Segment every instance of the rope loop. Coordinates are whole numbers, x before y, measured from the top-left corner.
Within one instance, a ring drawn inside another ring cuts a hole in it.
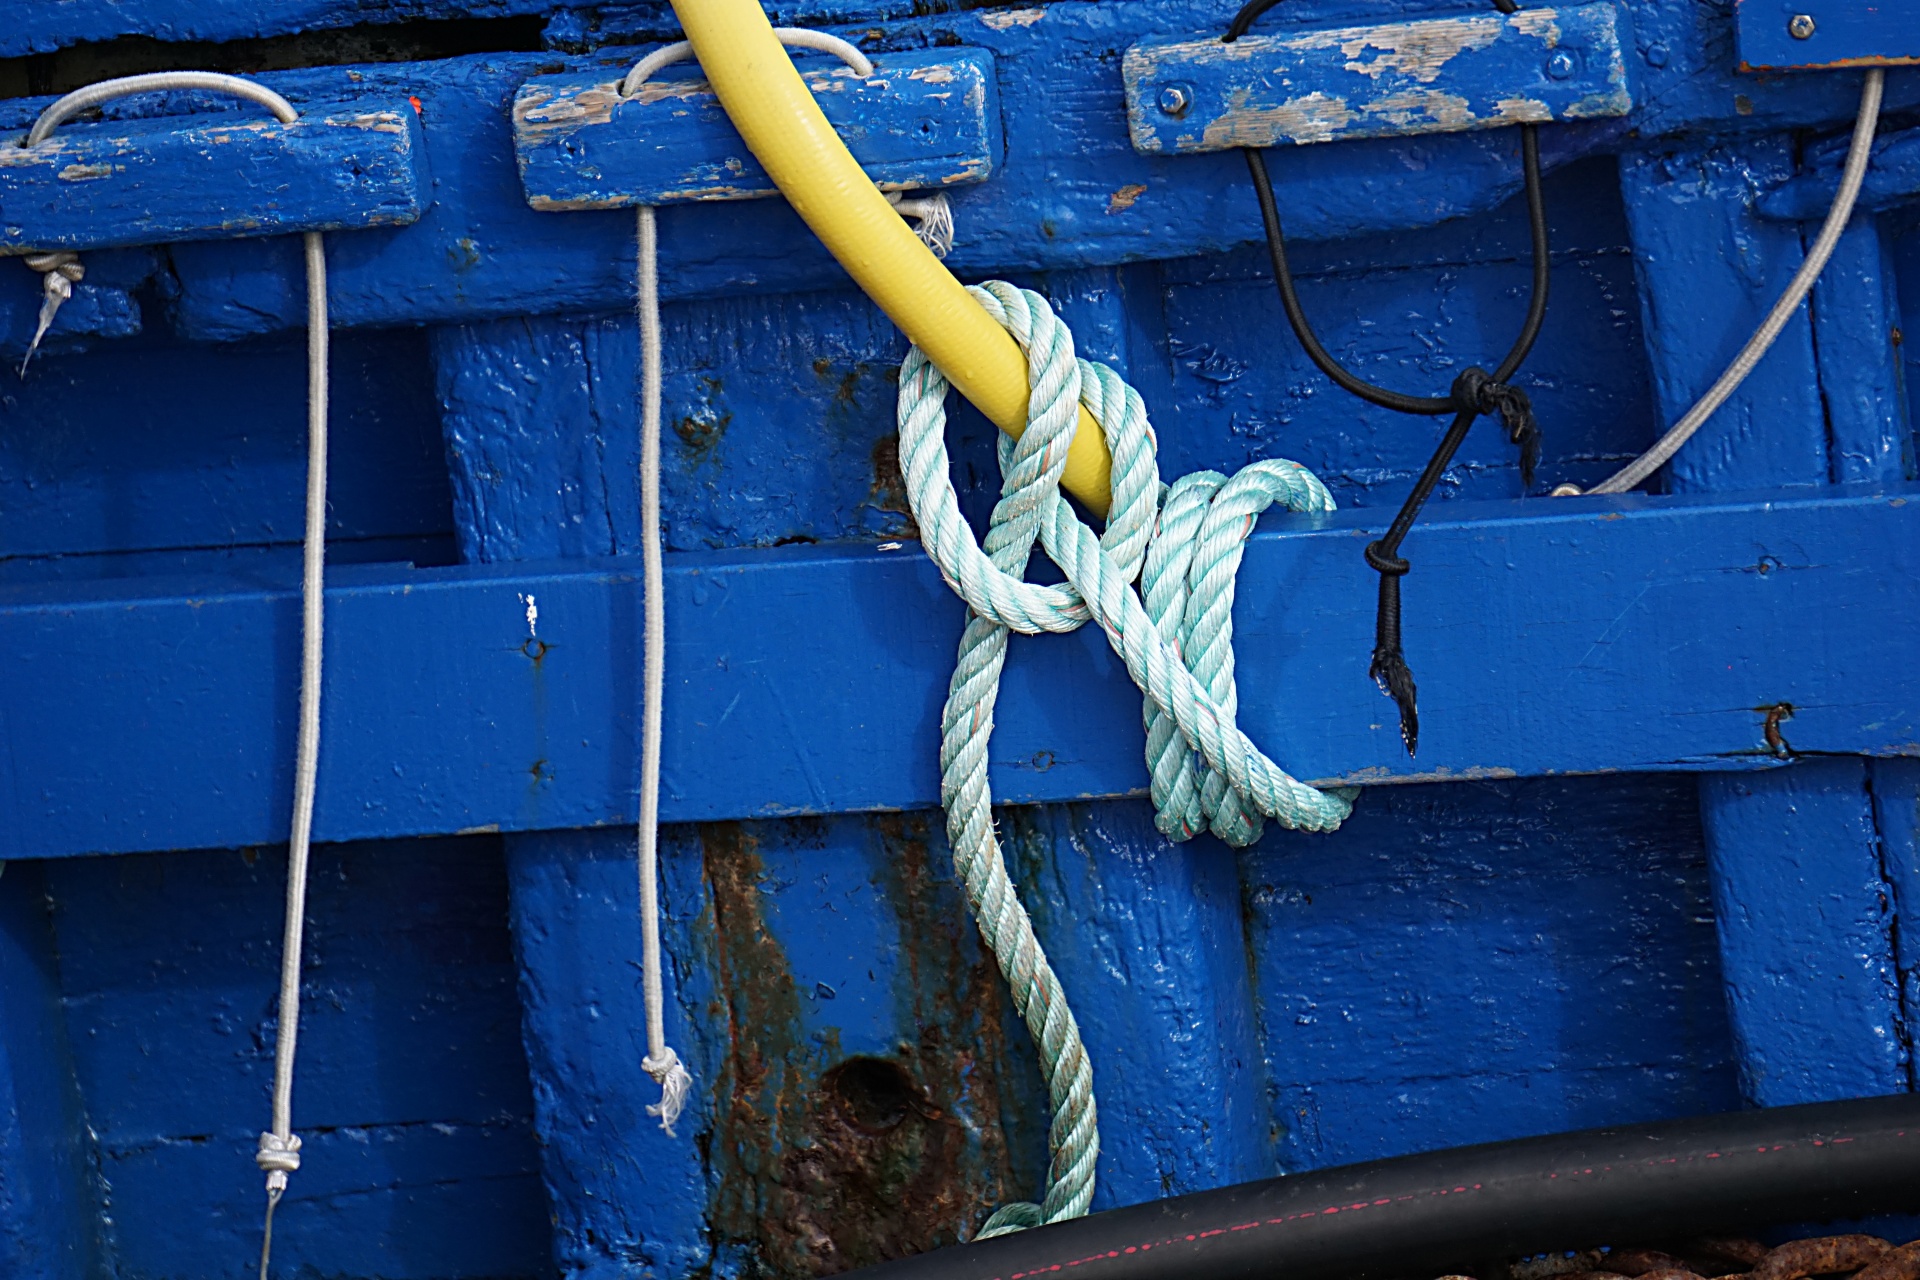
[[[1156,463],[1157,443],[1139,394],[1108,366],[1076,358],[1071,334],[1041,295],[993,280],[969,292],[1018,343],[1027,357],[1030,394],[1025,432],[998,442],[1003,484],[984,539],[977,539],[961,513],[945,441],[947,380],[916,344],[902,363],[897,417],[900,455],[911,507],[930,557],[970,610],[942,718],[942,797],[953,858],[979,928],[1038,1047],[1052,1106],[1049,1179],[1043,1203],[1006,1205],[985,1223],[980,1238],[1082,1215],[1092,1201],[1099,1144],[1091,1065],[1064,993],[1008,875],[995,832],[987,767],[994,709],[1010,633],[1068,632],[1096,621],[1144,694],[1151,788],[1160,829],[1176,841],[1209,829],[1236,847],[1258,840],[1266,816],[1301,830],[1331,831],[1350,813],[1352,796],[1306,787],[1268,760],[1233,723],[1237,702],[1231,641],[1234,578],[1258,514],[1276,502],[1295,511],[1330,511],[1334,502],[1319,479],[1290,461],[1257,462],[1231,478],[1203,471],[1165,488]],[[1112,497],[1106,529],[1096,536],[1059,490],[1081,405],[1102,429],[1112,458]],[[1023,576],[1036,544],[1065,572],[1064,585],[1029,584]]]

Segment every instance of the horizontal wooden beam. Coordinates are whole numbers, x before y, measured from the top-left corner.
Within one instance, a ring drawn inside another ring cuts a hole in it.
[[[24,135],[0,136],[0,253],[52,248],[90,249],[411,224],[419,219],[432,198],[417,114],[403,98],[280,122],[255,110],[69,125],[34,147],[23,147]]]
[[[1140,153],[1198,153],[1239,148],[1468,131],[1506,125],[1625,116],[1632,107],[1620,12],[1611,2],[1321,29],[1245,35],[1225,44],[1218,33],[1176,40],[1152,38],[1130,47],[1123,62],[1130,135]]]
[[[621,95],[621,80],[632,61],[612,60],[592,74],[535,78],[519,89],[512,107],[515,150],[528,203],[538,210],[577,210],[763,198],[779,191],[749,150],[704,79],[675,68],[664,71],[629,98]],[[802,75],[828,118],[872,180],[885,190],[905,191],[982,182],[998,164],[1001,130],[992,54],[983,50],[947,49],[882,57],[868,78],[832,59],[810,58]]]
[[[1920,755],[1920,678],[1905,641],[1920,597],[1920,490],[1741,502],[1632,498],[1457,505],[1415,531],[1405,589],[1407,652],[1421,689],[1422,756],[1405,758],[1391,707],[1367,678],[1375,591],[1361,554],[1381,512],[1272,518],[1246,554],[1236,608],[1242,724],[1273,758],[1305,779],[1361,783],[1619,770],[1740,769],[1787,761],[1796,751]],[[633,816],[640,599],[630,564],[338,570],[328,594],[327,677],[317,833],[322,840],[626,824]],[[284,839],[293,741],[299,612],[293,587],[124,580],[0,590],[0,652],[7,654],[9,696],[0,708],[0,858],[251,844]],[[960,606],[916,544],[671,556],[664,818],[670,821],[920,807],[937,803],[937,723],[962,619]],[[1014,641],[992,748],[997,799],[1018,803],[1136,794],[1146,785],[1138,695],[1101,637],[1089,631]]]

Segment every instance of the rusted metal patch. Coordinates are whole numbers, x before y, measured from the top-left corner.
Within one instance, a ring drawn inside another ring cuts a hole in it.
[[[827,822],[803,819],[767,824],[717,823],[701,827],[704,868],[713,907],[718,996],[710,1014],[727,1032],[707,1156],[715,1183],[708,1216],[717,1257],[733,1254],[751,1274],[784,1277],[826,1276],[956,1242],[1006,1195],[1012,1179],[995,1086],[1003,1053],[999,988],[976,946],[952,885],[930,875],[926,822],[912,816]],[[761,839],[805,845],[809,865],[832,863],[829,878],[865,880],[900,918],[898,940],[872,938],[872,962],[892,989],[898,1040],[890,1055],[843,1054],[839,1032],[806,1011],[825,985],[809,974],[801,939],[783,941],[767,915],[769,875]]]

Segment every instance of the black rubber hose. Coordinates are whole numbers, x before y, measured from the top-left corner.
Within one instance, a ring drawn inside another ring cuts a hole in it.
[[[1920,1095],[1899,1096],[1734,1113],[1457,1148],[1318,1171],[1138,1205],[888,1263],[854,1273],[866,1280],[1034,1280],[1072,1272],[1089,1280],[1358,1280],[1440,1276],[1452,1268],[1550,1250],[1656,1242],[1790,1221],[1819,1221],[1920,1208]]]

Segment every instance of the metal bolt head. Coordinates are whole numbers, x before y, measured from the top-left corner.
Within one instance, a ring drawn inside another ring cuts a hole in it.
[[[1788,25],[1789,34],[1795,39],[1804,40],[1810,38],[1815,34],[1816,24],[1814,19],[1811,15],[1802,13],[1792,16]]]
[[[1182,84],[1174,84],[1163,87],[1158,94],[1157,105],[1163,113],[1176,117],[1184,116],[1192,105],[1192,94],[1189,88]]]
[[[1553,79],[1564,80],[1572,76],[1578,67],[1573,55],[1565,50],[1557,50],[1549,58],[1546,65],[1547,74]]]

